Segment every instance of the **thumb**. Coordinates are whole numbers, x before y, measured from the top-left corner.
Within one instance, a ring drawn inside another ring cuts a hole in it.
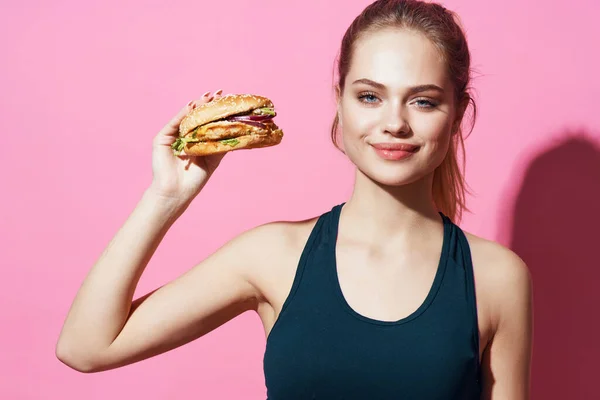
[[[174,116],[171,119],[158,133],[155,138],[156,144],[162,145],[166,145],[170,146],[174,139],[179,136],[179,126],[184,117],[191,111],[191,107],[192,101],[178,111],[178,113]]]

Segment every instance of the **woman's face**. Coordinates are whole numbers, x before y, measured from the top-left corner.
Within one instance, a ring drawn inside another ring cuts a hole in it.
[[[396,186],[410,183],[420,179],[433,172],[442,162],[448,149],[455,118],[454,90],[447,74],[446,66],[437,50],[429,40],[423,36],[406,30],[388,30],[366,36],[357,42],[351,66],[346,78],[344,93],[338,100],[338,110],[344,151],[359,170],[372,179],[384,185]]]

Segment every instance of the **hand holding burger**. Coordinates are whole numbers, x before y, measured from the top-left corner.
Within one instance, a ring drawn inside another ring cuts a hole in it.
[[[181,213],[204,186],[219,164],[226,153],[233,150],[271,146],[280,143],[283,133],[272,121],[276,114],[272,102],[265,97],[245,94],[222,96],[220,90],[211,95],[209,91],[199,99],[190,102],[177,113],[156,135],[153,142],[152,165],[153,176],[152,183],[146,193],[153,198],[166,203],[177,213]]]

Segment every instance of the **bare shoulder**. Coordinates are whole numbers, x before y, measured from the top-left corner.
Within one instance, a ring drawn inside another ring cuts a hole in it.
[[[528,279],[529,271],[524,261],[514,252],[508,248],[494,241],[480,237],[465,231],[471,250],[474,266],[484,267],[486,274],[490,274],[495,278],[499,279],[501,283],[507,280],[515,280]]]
[[[508,248],[496,242],[465,232],[471,251],[478,299],[478,303],[486,308],[495,326],[503,314],[515,306],[515,302],[526,302],[531,295],[531,274],[525,262],[514,252]]]
[[[263,261],[274,260],[279,261],[279,258],[288,256],[292,252],[303,246],[309,236],[311,231],[315,224],[318,217],[299,221],[277,221],[271,222],[258,226],[243,233],[239,238],[257,258]]]
[[[256,288],[260,295],[260,301],[271,304],[276,303],[286,289],[287,283],[291,286],[298,262],[305,245],[319,216],[308,219],[297,221],[275,221],[258,226],[243,233],[238,239],[244,248],[243,254],[249,258],[243,271],[247,280]]]
[[[285,246],[297,244],[298,240],[302,241],[307,236],[308,236],[318,217],[296,221],[275,221],[260,225],[247,231],[242,234],[248,240],[257,243],[264,241]]]
[[[241,272],[246,280],[254,289],[257,302],[255,310],[260,318],[267,336],[278,317],[283,305],[291,290],[302,253],[310,235],[318,219],[318,216],[309,219],[297,221],[277,221],[258,226],[240,235],[238,240],[243,241],[244,252],[240,257],[249,258],[243,262],[244,267]]]

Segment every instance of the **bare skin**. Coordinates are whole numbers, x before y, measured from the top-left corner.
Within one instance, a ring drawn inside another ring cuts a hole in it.
[[[336,253],[340,283],[347,302],[359,313],[374,319],[393,321],[409,315],[423,302],[431,286],[439,260],[443,236],[443,226],[433,202],[431,191],[433,172],[446,154],[450,137],[462,118],[466,105],[453,102],[451,83],[434,47],[424,38],[409,32],[393,31],[374,34],[359,42],[344,91],[338,90],[338,111],[343,131],[344,151],[357,168],[353,194],[342,209]],[[174,221],[181,217],[188,206],[200,192],[224,156],[188,158],[173,156],[169,147],[177,135],[178,124],[191,107],[211,100],[210,94],[183,108],[155,137],[153,149],[153,181],[132,213],[88,274],[73,302],[57,344],[56,353],[60,360],[78,371],[93,372],[120,367],[170,350],[202,336],[245,311],[257,311],[268,337],[292,285],[300,255],[316,219],[293,222],[275,222],[257,227],[239,235],[183,275],[139,299],[132,299],[135,288],[149,260]],[[532,331],[531,284],[527,267],[514,253],[498,244],[467,233],[474,263],[485,399],[527,399],[529,395],[529,375]],[[383,142],[412,144],[420,148],[408,158],[397,161],[383,160],[374,147]],[[441,89],[425,89],[415,92],[414,87],[433,84]],[[352,83],[362,78],[381,83],[376,87],[366,82]]]

